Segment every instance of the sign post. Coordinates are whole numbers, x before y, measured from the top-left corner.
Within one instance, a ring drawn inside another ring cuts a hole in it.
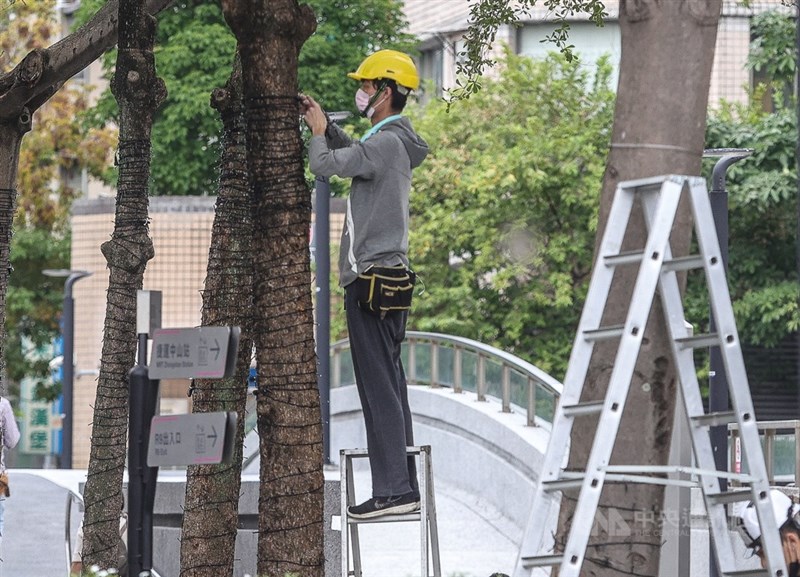
[[[141,577],[151,576],[153,541],[153,515],[158,467],[164,465],[214,464],[228,461],[231,457],[237,416],[235,412],[202,413],[182,415],[156,416],[160,379],[217,379],[231,376],[235,370],[240,331],[239,327],[208,327],[161,329],[161,293],[157,291],[139,291],[137,295],[137,320],[138,348],[137,363],[129,373],[129,407],[128,564],[129,574]],[[147,366],[147,338],[152,337],[151,366]]]

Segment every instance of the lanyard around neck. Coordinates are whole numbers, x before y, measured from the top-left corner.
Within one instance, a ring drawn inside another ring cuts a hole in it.
[[[383,126],[389,123],[400,119],[403,115],[397,114],[388,117],[384,119],[376,124],[366,133],[361,137],[360,141],[365,142],[369,138],[379,131]]]

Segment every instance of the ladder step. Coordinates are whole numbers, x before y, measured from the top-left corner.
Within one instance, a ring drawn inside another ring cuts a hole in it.
[[[604,256],[604,261],[606,266],[613,266],[629,264],[636,264],[642,261],[643,255],[643,251],[639,250],[634,251],[624,251],[617,254],[607,255]]]
[[[707,334],[701,334],[689,337],[685,337],[676,339],[674,340],[683,348],[700,348],[716,346],[720,345],[719,335],[716,333],[711,333]]]
[[[712,426],[725,425],[737,422],[737,414],[733,411],[726,411],[722,412],[717,412],[691,417],[691,421],[698,426]]]
[[[543,492],[555,492],[567,489],[572,489],[581,488],[583,481],[583,474],[574,478],[562,478],[551,481],[546,481],[542,482]]]
[[[392,515],[387,515],[365,519],[358,519],[349,517],[347,522],[350,524],[360,524],[381,523],[404,522],[420,521],[421,517],[421,511],[416,511],[416,512]]]
[[[715,504],[725,504],[745,501],[753,498],[750,489],[739,489],[718,493],[713,493],[707,494],[707,498]]]
[[[688,256],[672,258],[663,261],[662,268],[669,271],[677,271],[697,269],[702,268],[704,264],[703,256],[697,255],[688,255]],[[624,251],[617,254],[603,256],[605,265],[609,267],[614,266],[640,263],[644,255],[643,251],[636,250],[634,251]]]
[[[624,325],[612,325],[605,327],[600,327],[597,329],[587,330],[583,331],[584,339],[588,342],[592,342],[621,337],[624,331]]]
[[[525,556],[521,557],[521,562],[524,568],[544,567],[560,565],[564,558],[564,555],[542,555],[540,556]]]
[[[702,256],[698,255],[689,255],[682,257],[676,257],[671,259],[665,260],[662,267],[664,270],[675,271],[693,270],[696,269],[703,268],[704,264],[704,260]]]
[[[601,412],[604,405],[604,401],[598,401],[584,402],[571,405],[566,405],[561,408],[564,415],[568,417],[571,417],[596,414]]]

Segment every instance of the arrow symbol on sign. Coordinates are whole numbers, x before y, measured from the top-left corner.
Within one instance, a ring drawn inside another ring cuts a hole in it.
[[[211,424],[212,427],[213,435],[207,435],[208,438],[213,439],[212,445],[212,449],[215,446],[217,438],[218,438],[215,427]]]
[[[214,351],[216,352],[215,361],[218,359],[221,350],[217,339],[215,337],[215,348],[211,348],[208,350]]]

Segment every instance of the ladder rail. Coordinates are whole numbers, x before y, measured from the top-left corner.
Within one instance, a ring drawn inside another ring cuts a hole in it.
[[[684,403],[695,459],[701,469],[709,470],[716,468],[708,427],[696,374],[692,348],[682,347],[680,342],[691,335],[685,324],[683,304],[675,271],[663,271],[659,285],[662,306],[669,332],[672,351],[679,379],[681,398]],[[705,255],[704,268],[709,296],[718,303],[720,312],[726,312],[723,307],[727,303],[727,314],[735,332],[735,325],[718,243],[716,237],[711,209],[703,180],[693,179],[688,182],[694,221],[694,228],[701,254]],[[701,486],[719,569],[726,575],[734,572],[736,568],[735,554],[730,538],[728,518],[724,500],[714,498],[722,495],[719,479],[720,475],[708,474],[701,475]],[[752,407],[742,360],[741,369],[745,379],[744,386],[740,383],[738,389],[732,386],[731,397],[734,401],[737,422],[742,422],[743,414],[735,404],[748,404]],[[750,480],[751,485],[750,498],[756,501],[763,490],[763,484],[767,483],[765,473],[760,478],[757,472],[751,471]],[[771,557],[776,562],[769,561],[771,576],[786,575],[782,553],[777,557]],[[645,199],[646,224],[649,228],[656,220],[652,203]],[[764,459],[761,453],[760,441],[756,438],[757,448],[755,453],[752,446],[744,450],[749,455],[759,455],[752,460]],[[671,254],[666,254],[666,258],[671,258]],[[741,361],[741,350],[738,354]]]
[[[420,522],[420,550],[421,577],[431,577],[429,570],[433,570],[432,577],[441,577],[441,569],[432,467],[431,447],[427,445],[421,446],[410,446],[406,448],[407,455],[419,457],[419,472],[420,508],[417,512],[382,516],[370,519],[351,519],[346,512],[355,497],[355,492],[352,462],[354,458],[363,458],[369,456],[366,449],[340,449],[341,528],[342,577],[362,577],[361,552],[359,540],[358,526],[362,524],[401,522]],[[350,570],[350,547],[352,547],[353,571]]]
[[[706,428],[691,419],[704,414],[699,384],[697,378],[692,349],[681,348],[676,339],[690,334],[685,325],[677,277],[674,272],[666,272],[662,274],[660,296],[665,318],[671,337],[671,347],[679,384],[680,398],[683,402],[688,422],[694,457],[699,468],[707,473],[700,475],[700,482],[717,558],[717,566],[724,573],[728,573],[735,569],[734,551],[727,533],[728,524],[724,506],[712,503],[708,495],[720,492],[719,476],[708,472],[716,469],[711,442]]]
[[[649,235],[634,287],[624,331],[619,343],[617,355],[607,388],[604,407],[600,417],[586,467],[587,474],[583,483],[564,552],[564,557],[559,575],[565,577],[579,577],[586,550],[605,480],[604,468],[609,464],[630,387],[631,376],[634,371],[660,275],[666,246],[681,196],[682,182],[664,181],[657,203],[656,217],[662,226]],[[632,199],[634,191],[622,188],[622,194]],[[583,520],[592,520],[588,524]]]
[[[769,481],[763,454],[739,338],[730,298],[725,270],[718,239],[715,232],[709,196],[693,186],[690,190],[697,239],[702,254],[711,255],[706,261],[705,271],[707,286],[716,288],[709,291],[712,313],[720,336],[719,348],[728,380],[731,402],[738,417],[742,448],[747,460],[750,474],[756,478],[751,485],[753,499],[763,536],[773,536],[762,540],[770,573],[774,577],[786,576],[787,573],[777,525],[772,512]]]
[[[574,419],[564,414],[563,407],[577,404],[580,400],[584,377],[588,368],[595,342],[587,342],[579,330],[575,336],[559,404],[556,408],[547,449],[543,460],[542,471],[536,487],[533,502],[521,548],[521,557],[537,554],[544,549],[549,550],[553,549],[552,536],[545,534],[558,510],[556,496],[544,490],[546,482],[556,480],[568,456],[569,444],[562,441],[570,438]],[[623,226],[606,230],[598,255],[620,252],[624,238],[625,229],[631,212],[633,197],[616,194],[608,217],[623,221]],[[600,264],[602,256],[598,256],[596,265],[593,270],[587,295],[587,301],[607,300],[615,269]],[[578,326],[586,326],[596,329],[601,326],[603,309],[584,306]]]

